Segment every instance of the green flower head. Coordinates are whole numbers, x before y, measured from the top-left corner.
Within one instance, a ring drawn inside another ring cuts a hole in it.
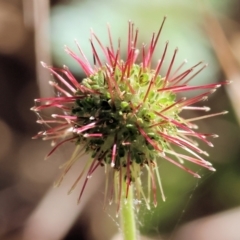
[[[70,190],[70,193],[81,178],[85,175],[85,180],[79,198],[80,199],[90,176],[101,166],[105,169],[106,178],[105,197],[110,195],[110,200],[115,192],[119,210],[122,187],[122,180],[126,182],[126,199],[128,195],[128,189],[130,185],[134,186],[136,198],[144,198],[149,209],[150,197],[157,206],[157,190],[159,186],[163,201],[165,198],[160,180],[158,163],[162,161],[167,161],[198,178],[201,176],[184,166],[184,162],[189,161],[208,169],[214,171],[212,164],[202,158],[208,154],[196,145],[195,139],[202,141],[208,145],[213,146],[208,139],[217,135],[195,132],[196,126],[193,121],[226,113],[224,112],[206,115],[192,119],[184,119],[181,115],[182,110],[192,110],[209,111],[208,107],[200,107],[193,104],[207,99],[218,87],[228,82],[195,86],[189,84],[192,78],[200,72],[206,66],[201,62],[183,71],[183,64],[177,67],[174,66],[177,48],[174,52],[165,75],[161,75],[162,67],[168,47],[167,41],[160,59],[154,68],[152,59],[165,19],[165,17],[158,33],[152,35],[149,45],[144,45],[139,49],[137,48],[138,30],[134,30],[134,24],[129,22],[126,59],[121,59],[120,40],[116,49],[113,47],[111,33],[108,27],[109,46],[105,47],[92,31],[90,41],[94,62],[93,67],[89,62],[78,44],[80,55],[75,54],[66,46],[65,51],[76,60],[87,76],[79,83],[66,66],[60,69],[41,64],[54,75],[55,79],[49,83],[60,93],[54,97],[36,99],[33,110],[39,113],[46,108],[59,108],[63,114],[52,114],[51,119],[40,118],[37,122],[52,127],[38,133],[34,138],[40,137],[46,140],[51,139],[56,144],[47,157],[51,155],[58,147],[67,142],[72,142],[77,146],[70,159],[66,162],[62,175],[57,183],[59,185],[67,172],[77,160],[82,161],[81,156],[86,153],[90,155],[90,159]],[[148,195],[142,190],[141,175],[144,168],[149,176],[150,182]],[[201,94],[188,98],[179,96],[177,94],[195,90],[202,90]],[[101,59],[96,49],[96,43],[100,47],[106,59]],[[179,153],[174,150],[175,145],[183,150]]]

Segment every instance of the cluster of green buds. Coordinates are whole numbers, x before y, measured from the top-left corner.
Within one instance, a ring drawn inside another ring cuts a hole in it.
[[[82,171],[70,190],[70,193],[84,175],[85,178],[79,198],[80,200],[90,176],[101,166],[105,169],[106,178],[105,197],[113,198],[114,192],[119,210],[123,184],[126,183],[126,199],[128,195],[128,187],[133,184],[136,199],[145,199],[147,207],[150,207],[150,197],[156,207],[157,203],[157,188],[159,187],[163,200],[165,200],[158,167],[159,162],[166,160],[196,177],[201,177],[185,166],[185,160],[214,171],[213,165],[202,157],[208,154],[199,148],[195,140],[200,140],[210,146],[214,145],[207,139],[217,135],[195,132],[196,126],[193,121],[226,113],[227,112],[214,113],[191,119],[185,119],[179,114],[184,110],[191,110],[210,111],[208,107],[195,106],[196,103],[205,100],[219,87],[227,82],[195,86],[188,85],[192,79],[207,66],[201,62],[183,71],[183,64],[174,68],[174,63],[177,51],[175,50],[165,75],[161,75],[162,67],[168,48],[168,41],[161,56],[155,67],[153,67],[153,55],[165,21],[165,17],[158,33],[153,35],[148,45],[142,45],[140,49],[137,49],[138,29],[134,30],[134,24],[129,22],[127,51],[125,60],[121,59],[120,40],[116,49],[113,46],[110,29],[108,26],[109,46],[105,47],[92,31],[90,42],[94,60],[93,67],[89,62],[78,44],[79,56],[66,47],[66,52],[75,59],[87,76],[79,83],[66,66],[62,68],[55,68],[42,63],[54,76],[56,80],[48,82],[57,90],[58,95],[54,97],[35,99],[35,106],[31,109],[37,112],[39,117],[37,122],[49,128],[38,133],[34,138],[43,138],[43,140],[51,140],[56,144],[47,157],[51,155],[58,147],[67,142],[74,142],[76,148],[69,160],[65,163],[63,173],[57,185],[61,183],[65,175],[76,161],[82,161],[81,155],[88,153],[90,157]],[[62,114],[52,114],[51,118],[45,119],[41,116],[41,111],[48,108],[61,109]],[[150,181],[148,194],[145,194],[142,188],[141,177],[146,172]],[[178,96],[178,94],[194,90],[203,90],[201,94],[189,98]],[[105,60],[103,61],[96,50],[97,43],[104,54]],[[179,153],[174,150],[175,145],[183,150]]]

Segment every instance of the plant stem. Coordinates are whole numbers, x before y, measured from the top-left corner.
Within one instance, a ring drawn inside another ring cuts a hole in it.
[[[133,191],[133,187],[130,185],[129,187],[127,200],[126,197],[127,186],[126,181],[122,180],[122,194],[120,214],[121,216],[121,226],[123,238],[123,240],[137,240],[138,238],[138,236],[135,219],[135,211],[134,206]]]

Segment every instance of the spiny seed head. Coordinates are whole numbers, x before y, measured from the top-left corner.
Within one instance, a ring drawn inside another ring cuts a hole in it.
[[[145,199],[148,206],[150,196],[145,196],[141,188],[140,172],[145,167],[151,179],[151,186],[153,190],[153,203],[157,205],[156,188],[156,178],[160,188],[163,200],[165,201],[157,165],[159,161],[166,160],[181,168],[196,177],[201,177],[189,169],[184,165],[184,161],[189,161],[213,171],[214,167],[200,156],[207,153],[200,149],[192,138],[196,138],[211,146],[213,145],[206,139],[216,134],[208,134],[198,133],[193,130],[197,127],[193,122],[200,119],[226,113],[209,114],[202,117],[190,119],[185,119],[179,114],[184,110],[192,110],[209,111],[208,107],[193,106],[194,104],[205,99],[221,85],[228,82],[196,86],[189,85],[190,80],[207,66],[200,62],[185,71],[181,70],[185,62],[176,68],[174,64],[178,48],[174,52],[165,76],[161,75],[162,67],[168,47],[168,41],[164,48],[160,59],[154,68],[152,59],[165,19],[165,17],[158,33],[153,35],[148,46],[142,45],[141,50],[137,49],[138,30],[134,31],[134,24],[129,21],[127,55],[125,60],[121,59],[120,41],[117,48],[113,47],[111,35],[108,28],[110,46],[105,48],[92,30],[90,44],[91,44],[94,61],[94,67],[90,64],[79,45],[80,57],[65,46],[66,52],[76,60],[87,76],[79,83],[65,65],[62,69],[55,68],[42,63],[43,67],[47,68],[55,77],[55,81],[49,81],[50,85],[54,87],[59,93],[56,97],[35,100],[35,105],[32,110],[39,113],[43,110],[50,107],[62,109],[62,114],[52,114],[52,118],[48,120],[41,117],[37,122],[52,127],[37,134],[34,138],[41,137],[45,140],[52,139],[56,144],[48,155],[49,157],[62,143],[73,141],[77,146],[73,154],[66,164],[62,175],[57,183],[58,186],[67,172],[77,159],[81,160],[82,154],[87,153],[92,157],[87,164],[88,169],[83,171],[70,190],[74,188],[82,175],[86,174],[85,181],[79,199],[80,199],[89,177],[100,166],[105,166],[108,178],[105,196],[109,194],[107,190],[116,185],[116,177],[118,182],[117,199],[121,197],[121,182],[125,181],[127,185],[127,197],[129,185],[134,185],[137,192],[136,196],[141,196]],[[203,93],[190,98],[178,96],[178,92],[193,91],[203,89]],[[95,47],[96,43],[100,46],[105,56],[104,60],[100,59]],[[175,152],[172,147],[181,147],[187,154]],[[121,204],[118,200],[118,209]]]

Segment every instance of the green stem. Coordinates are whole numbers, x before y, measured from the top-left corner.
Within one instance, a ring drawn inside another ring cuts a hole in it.
[[[126,181],[123,180],[122,185],[122,194],[120,214],[121,216],[121,226],[123,238],[123,240],[137,240],[138,238],[138,236],[135,219],[135,212],[134,205],[133,192],[133,188],[130,184],[128,194],[127,200],[126,198],[126,194],[127,186]]]

